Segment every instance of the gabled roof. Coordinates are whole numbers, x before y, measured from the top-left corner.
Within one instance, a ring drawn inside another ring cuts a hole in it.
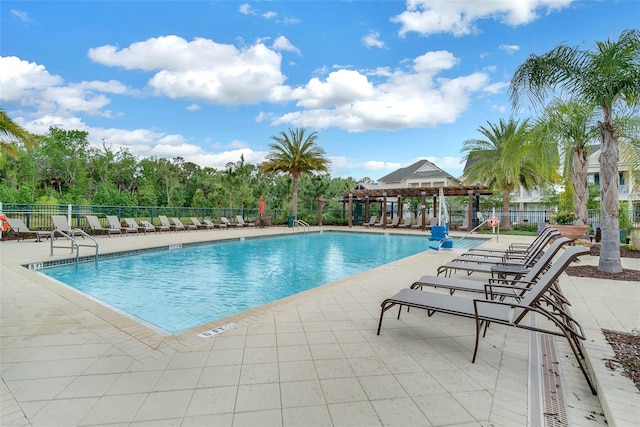
[[[404,168],[401,168],[381,178],[378,181],[383,183],[398,182],[411,179],[429,178],[446,178],[450,180],[458,180],[448,173],[441,169],[431,162],[425,159],[426,160],[420,160],[411,165]]]

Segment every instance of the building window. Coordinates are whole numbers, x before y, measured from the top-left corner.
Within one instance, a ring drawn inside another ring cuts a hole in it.
[[[633,222],[640,222],[640,201],[636,201],[634,202],[633,203]]]
[[[599,173],[595,173],[593,176],[593,183],[598,184],[600,184],[600,180]]]

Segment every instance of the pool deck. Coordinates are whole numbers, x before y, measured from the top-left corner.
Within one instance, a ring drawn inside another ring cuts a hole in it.
[[[22,266],[71,257],[68,249],[56,249],[51,258],[49,241],[37,243],[33,240],[0,242],[0,369],[1,377],[0,426],[338,426],[412,425],[431,426],[508,426],[521,425],[623,426],[640,425],[640,394],[630,380],[606,368],[603,361],[614,356],[600,331],[602,327],[627,332],[640,327],[640,287],[635,283],[562,276],[560,284],[588,338],[584,346],[599,396],[593,396],[566,343],[553,339],[558,353],[558,389],[545,391],[539,384],[541,354],[535,350],[536,334],[496,325],[490,328],[480,347],[475,365],[470,362],[476,332],[472,320],[439,313],[429,318],[423,310],[413,310],[399,319],[387,312],[380,336],[376,335],[381,302],[425,274],[435,274],[435,269],[463,251],[428,251],[175,335],[163,334]],[[289,228],[273,227],[155,234],[117,237],[98,237],[100,254],[203,241],[296,232]],[[485,242],[484,247],[504,248],[511,242],[530,242],[532,237],[504,236]],[[237,326],[206,338],[197,335],[232,322]],[[548,400],[563,403],[558,414],[545,409]],[[640,260],[623,258],[623,267],[640,269]],[[354,227],[352,231],[379,233],[383,230]],[[598,258],[588,257],[583,262],[596,264]],[[81,254],[91,254],[91,248],[81,247]]]

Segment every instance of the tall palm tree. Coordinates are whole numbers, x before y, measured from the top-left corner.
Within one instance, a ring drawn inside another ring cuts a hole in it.
[[[0,108],[0,153],[14,158],[18,158],[15,145],[11,144],[10,141],[20,140],[25,146],[26,148],[31,149],[36,147],[37,143],[34,137],[28,132],[15,123],[6,113],[3,109]]]
[[[573,208],[577,218],[576,222],[580,225],[586,225],[588,216],[587,205],[589,195],[587,186],[588,156],[590,152],[591,143],[597,139],[599,132],[595,119],[593,106],[585,102],[569,101],[564,101],[560,99],[556,99],[547,106],[542,116],[536,123],[534,128],[541,138],[551,138],[558,141],[560,151],[564,160],[563,171],[563,176],[570,179],[573,197]]]
[[[317,133],[313,132],[306,135],[306,128],[298,128],[293,131],[290,127],[287,132],[281,131],[279,135],[271,136],[273,142],[269,146],[272,151],[266,156],[266,161],[260,165],[263,173],[287,173],[291,175],[293,180],[293,216],[297,218],[297,211],[299,180],[302,175],[307,173],[312,174],[315,172],[327,172],[329,167],[330,161],[324,157],[325,151],[316,144],[317,138]]]
[[[488,123],[488,127],[481,126],[478,130],[486,139],[476,139],[466,140],[463,144],[462,152],[467,153],[465,157],[469,165],[465,170],[465,180],[479,183],[502,193],[503,202],[501,228],[510,230],[510,194],[520,186],[528,190],[553,178],[553,168],[557,163],[557,152],[551,145],[531,139],[528,119],[521,123],[512,118],[507,121],[501,119],[498,124]]]
[[[561,44],[542,56],[532,55],[516,70],[510,85],[511,100],[514,108],[518,106],[522,92],[527,93],[534,103],[543,104],[547,96],[558,90],[562,95],[570,96],[596,106],[601,112],[602,117],[598,124],[601,144],[600,167],[601,199],[600,221],[602,230],[601,249],[598,269],[605,272],[616,273],[622,271],[619,242],[619,172],[618,168],[619,154],[619,130],[615,120],[615,115],[626,108],[638,106],[640,98],[640,30],[635,29],[624,31],[617,41],[598,42],[593,51],[587,51]]]

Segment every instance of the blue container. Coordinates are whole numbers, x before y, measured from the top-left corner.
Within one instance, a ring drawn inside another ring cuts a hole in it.
[[[453,241],[454,240],[446,238],[442,243],[441,248],[444,249],[453,249]]]

